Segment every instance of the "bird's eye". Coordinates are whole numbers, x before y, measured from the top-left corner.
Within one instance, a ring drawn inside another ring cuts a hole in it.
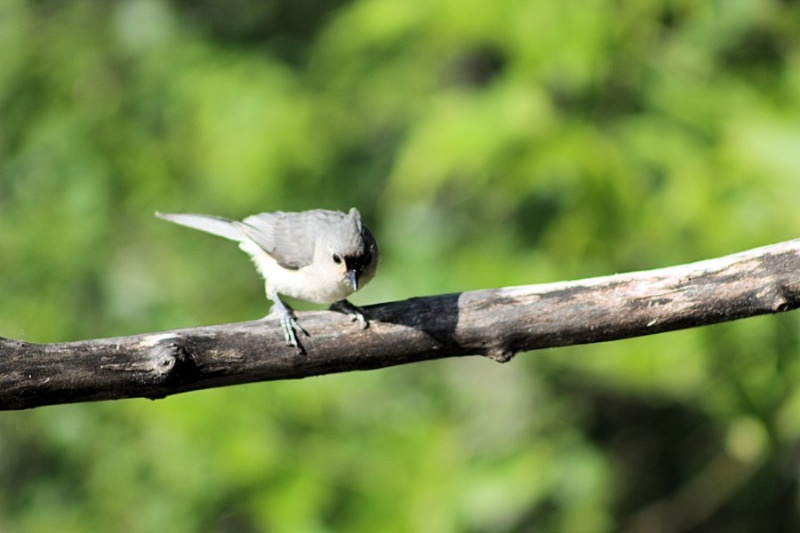
[[[341,257],[337,254],[333,254],[332,257],[333,261],[337,264],[340,264],[342,261]]]

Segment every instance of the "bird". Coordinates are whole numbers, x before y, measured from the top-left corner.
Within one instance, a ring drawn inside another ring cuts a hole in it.
[[[252,215],[240,221],[216,216],[190,213],[174,214],[156,212],[157,217],[181,225],[216,235],[237,242],[240,248],[250,256],[265,282],[266,295],[273,305],[272,312],[279,315],[286,344],[305,352],[297,336],[297,330],[310,337],[309,333],[299,324],[292,308],[281,300],[280,295],[320,304],[331,304],[331,309],[343,311],[359,322],[362,329],[368,327],[369,323],[362,309],[350,303],[346,298],[365,285],[374,277],[379,259],[378,246],[373,234],[362,222],[360,212],[352,207],[347,214],[340,211],[318,209],[296,212],[275,211]]]

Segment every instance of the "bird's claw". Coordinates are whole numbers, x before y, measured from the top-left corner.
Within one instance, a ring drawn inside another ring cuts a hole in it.
[[[298,322],[291,307],[282,302],[279,298],[275,297],[273,300],[273,312],[278,314],[281,322],[281,326],[285,341],[287,345],[298,349],[301,353],[306,354],[305,349],[299,341],[297,331],[301,332],[305,336],[310,337],[310,335]],[[365,329],[369,326],[369,322],[363,310],[346,300],[342,300],[331,305],[330,308],[344,313],[350,316],[352,321],[357,321],[361,329]]]
[[[359,307],[354,305],[346,300],[342,300],[331,305],[330,309],[342,312],[350,316],[352,321],[357,321],[362,330],[369,327],[369,322],[363,310]]]
[[[310,335],[298,322],[291,312],[281,315],[281,324],[285,340],[288,346],[294,347],[304,353],[305,351],[303,347],[300,343],[297,337],[297,330],[310,337]]]
[[[297,349],[304,354],[306,353],[304,348],[297,338],[297,332],[298,330],[306,336],[310,337],[310,335],[298,322],[291,307],[282,302],[276,295],[273,299],[273,310],[271,314],[277,313],[280,319],[283,334],[286,344]]]

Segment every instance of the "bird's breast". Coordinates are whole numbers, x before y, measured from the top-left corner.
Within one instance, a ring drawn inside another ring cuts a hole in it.
[[[279,293],[302,300],[317,303],[333,303],[347,298],[353,291],[352,286],[347,278],[340,272],[334,269],[327,269],[317,268],[313,265],[302,267],[298,269],[285,269],[272,260],[258,267],[265,276],[268,284]]]

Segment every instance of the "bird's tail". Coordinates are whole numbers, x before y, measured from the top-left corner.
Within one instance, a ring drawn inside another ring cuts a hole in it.
[[[198,214],[167,214],[156,212],[156,216],[174,223],[209,233],[239,242],[241,242],[245,236],[243,232],[237,227],[236,221],[220,217]]]

